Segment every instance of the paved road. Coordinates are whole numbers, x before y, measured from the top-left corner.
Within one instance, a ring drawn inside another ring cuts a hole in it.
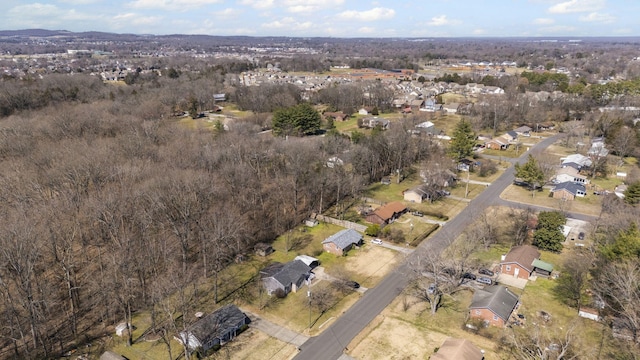
[[[364,296],[342,315],[326,330],[318,336],[310,339],[300,347],[301,351],[295,358],[301,360],[331,360],[338,359],[343,353],[350,342],[381,312],[397,297],[408,284],[412,275],[411,264],[416,263],[427,254],[440,253],[472,223],[476,215],[482,212],[488,206],[494,203],[502,192],[514,179],[514,170],[511,166],[495,181],[467,205],[459,215],[449,221],[427,241],[423,242],[412,254],[408,255],[404,262],[388,275],[375,287],[366,292]],[[526,161],[528,154],[537,154],[553,143],[560,136],[556,135],[542,141],[521,156],[516,162],[522,163]]]

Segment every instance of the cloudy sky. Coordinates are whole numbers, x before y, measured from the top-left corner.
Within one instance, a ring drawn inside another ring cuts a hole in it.
[[[55,30],[88,31],[146,34],[197,34],[220,35],[367,37],[448,37],[487,36],[640,36],[640,0],[414,0],[410,1],[394,0],[164,0],[2,0],[0,6],[0,30],[11,30],[37,28]]]

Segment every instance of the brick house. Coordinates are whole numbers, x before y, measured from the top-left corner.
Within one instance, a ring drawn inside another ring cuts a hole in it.
[[[378,208],[371,213],[367,215],[366,220],[368,222],[376,224],[383,225],[390,223],[394,221],[407,211],[406,206],[399,202],[391,202]]]
[[[552,193],[553,198],[557,199],[561,199],[567,201],[573,201],[577,197],[582,197],[586,196],[586,190],[585,186],[579,183],[569,182],[564,182],[558,184],[553,188]]]
[[[499,327],[504,327],[507,323],[512,313],[517,306],[519,301],[518,297],[502,285],[492,285],[480,290],[475,291],[472,302],[469,308],[469,314],[470,318],[482,320],[491,325]]]
[[[512,248],[506,256],[500,261],[500,273],[527,280],[535,272],[548,276],[551,272],[554,266],[540,260],[540,252],[535,247],[528,245],[520,245]]]
[[[351,229],[344,229],[332,235],[326,239],[322,242],[323,248],[326,251],[336,255],[341,256],[345,255],[354,245],[358,246],[362,244],[363,240],[363,236],[355,230]]]

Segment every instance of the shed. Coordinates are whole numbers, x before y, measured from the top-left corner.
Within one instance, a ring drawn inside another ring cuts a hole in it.
[[[126,358],[118,354],[111,351],[106,351],[100,356],[99,360],[126,360]]]
[[[257,255],[262,256],[267,256],[275,251],[271,245],[264,243],[258,243],[254,245],[254,250]]]
[[[319,259],[306,255],[299,255],[294,258],[294,260],[300,260],[312,269],[320,265]]]

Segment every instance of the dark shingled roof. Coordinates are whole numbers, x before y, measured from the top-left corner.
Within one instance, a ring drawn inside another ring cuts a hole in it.
[[[297,283],[301,276],[308,276],[311,270],[312,269],[301,260],[295,260],[285,264],[277,263],[272,264],[260,271],[267,277],[272,277],[282,284],[286,286],[293,283]]]
[[[552,191],[553,192],[559,191],[562,190],[566,190],[570,193],[575,196],[578,192],[579,191],[586,193],[586,189],[584,185],[578,183],[570,182],[564,182],[556,185]]]
[[[238,324],[248,317],[238,308],[233,304],[224,306],[202,318],[192,325],[188,331],[192,334],[203,344],[207,344],[210,340],[223,337],[228,333],[230,329],[235,329]]]
[[[501,285],[486,286],[483,290],[477,290],[474,294],[470,309],[488,309],[498,316],[506,322],[514,309],[518,302],[518,297],[507,289],[507,288]]]

